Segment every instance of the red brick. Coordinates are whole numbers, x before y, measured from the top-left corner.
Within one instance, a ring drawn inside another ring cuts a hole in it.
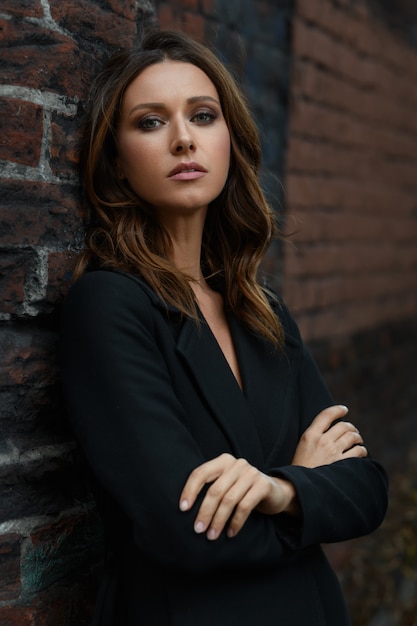
[[[80,124],[78,119],[56,114],[52,118],[51,126],[50,161],[51,169],[55,175],[69,175],[78,173],[78,161],[79,157],[78,150],[80,135]]]
[[[22,538],[17,534],[9,534],[0,536],[0,578],[1,582],[0,591],[0,602],[10,601],[18,596],[21,588],[20,575],[20,550]]]
[[[201,0],[201,5],[204,15],[217,15],[217,4],[215,0]]]
[[[82,38],[90,41],[99,42],[117,47],[129,47],[134,43],[136,28],[135,15],[129,10],[129,19],[114,12],[103,9],[100,5],[88,0],[68,0],[64,3],[60,0],[49,0],[51,14],[56,22],[67,31],[76,34],[78,38]]]
[[[12,99],[4,98],[0,100],[0,159],[19,163],[30,166],[34,166],[38,165],[43,133],[43,124],[42,107],[28,102]]]
[[[24,300],[25,290],[24,288],[27,272],[33,262],[32,256],[26,252],[0,250],[0,313],[10,313],[17,314]]]
[[[168,2],[158,3],[157,13],[159,25],[163,29],[174,29],[180,30],[180,24],[179,20],[174,17],[174,11],[171,5]]]
[[[131,21],[135,21],[137,17],[137,5],[138,3],[133,0],[108,0],[108,3],[114,13]]]
[[[2,0],[2,13],[22,17],[35,17],[39,18],[43,16],[43,10],[41,0]]]
[[[403,189],[403,193],[409,190],[410,196],[414,194],[413,188],[417,188],[417,182],[414,163],[385,157],[380,151],[369,151],[365,148],[361,150],[356,148],[350,149],[324,141],[310,141],[293,135],[288,147],[286,163],[287,173],[311,173],[315,175],[326,174],[346,178],[355,178],[360,185],[362,180],[369,189],[373,181],[379,188],[381,179],[386,183],[399,190]],[[404,207],[401,203],[398,210],[404,213]]]
[[[382,83],[380,77],[392,76],[392,73],[373,59],[362,56],[345,43],[335,39],[331,36],[315,27],[307,25],[300,19],[294,19],[294,48],[296,55],[300,58],[311,59],[336,74],[341,75],[353,83],[368,88]]]
[[[75,48],[74,43],[69,39],[55,32],[31,23],[14,20],[4,20],[0,25],[4,30],[4,37],[8,43],[8,47],[3,49],[2,54],[3,74],[5,82],[12,84],[18,84],[39,89],[49,89],[54,92],[53,86],[59,87],[62,83],[63,77],[60,73],[64,74],[71,70],[71,66],[67,63],[71,60],[71,54]],[[74,66],[72,72],[76,71]]]
[[[375,31],[379,31],[375,23],[376,21],[364,4],[357,3],[354,5],[351,3],[345,3],[345,7],[341,9],[327,0],[316,0],[312,3],[307,0],[300,0],[297,6],[297,13],[304,19],[313,23],[322,30],[325,30],[335,38],[345,42],[360,52],[365,53],[371,56],[381,56],[381,46]]]
[[[359,118],[365,119],[368,125],[375,126],[382,123],[394,127],[410,128],[413,132],[417,132],[417,122],[411,114],[414,109],[413,101],[408,98],[397,99],[391,88],[394,76],[389,80],[381,81],[381,85],[375,85],[372,90],[364,90],[360,85],[351,83],[340,77],[306,62],[299,62],[295,65],[293,90],[296,95],[306,97],[312,101],[349,112]]]
[[[76,256],[74,253],[66,252],[54,252],[49,254],[48,261],[48,282],[46,296],[46,300],[47,302],[56,304],[64,298],[68,290],[72,274],[76,260]]]
[[[0,208],[0,244],[5,245],[29,246],[38,245],[65,245],[73,242],[77,232],[82,226],[78,205],[77,188],[72,186],[20,181],[4,181],[2,185],[2,204]]]
[[[293,102],[291,114],[290,127],[291,132],[314,138],[324,139],[338,143],[348,147],[361,147],[367,144],[367,139],[366,135],[370,133],[369,127],[362,122],[353,118],[345,112],[337,111],[323,105],[298,99]]]
[[[204,41],[205,35],[205,19],[200,15],[194,14],[190,12],[186,11],[183,15],[182,21],[183,27],[184,32],[199,40]]]
[[[189,9],[193,10],[198,11],[199,7],[199,0],[177,0],[177,3],[181,8],[185,9]]]
[[[0,607],[0,623],[6,626],[39,626],[37,619],[37,610],[32,607],[27,607],[16,605],[12,605],[10,606],[4,606]]]
[[[39,387],[45,386],[55,381],[56,376],[54,368],[50,365],[56,361],[55,339],[50,332],[15,331],[4,328],[0,330],[0,353],[2,357],[0,364],[0,386],[19,385],[34,383]]]
[[[95,73],[100,62],[100,58],[95,50],[93,54],[78,47],[73,40],[54,31],[26,22],[0,19],[0,32],[3,28],[3,36],[8,45],[2,49],[2,72],[3,82],[7,84],[20,85],[30,88],[45,90],[73,97],[84,98],[91,84],[91,76]]]
[[[313,175],[293,173],[289,172],[286,176],[284,186],[287,202],[290,207],[297,207],[297,212],[300,213],[299,208],[313,207],[321,209],[338,210],[346,209],[359,211],[363,214],[375,214],[380,218],[382,214],[389,214],[397,221],[399,217],[404,218],[412,216],[415,209],[415,192],[388,184],[381,180],[380,184],[364,181],[360,183],[354,177],[348,178],[329,177],[325,175]],[[399,222],[400,229],[404,229],[404,223]],[[395,214],[392,213],[395,206]],[[305,220],[305,214],[301,218]]]
[[[400,54],[402,69],[383,65],[380,57],[364,57],[344,42],[331,36],[317,27],[312,26],[299,19],[294,20],[294,47],[296,55],[301,59],[310,59],[318,63],[324,68],[334,74],[338,74],[347,79],[353,84],[368,89],[373,88],[384,92],[386,98],[401,103],[405,102],[416,103],[417,95],[416,81],[404,76],[403,68],[408,59],[409,52],[404,45]],[[415,56],[408,61],[410,69],[408,76],[413,77],[417,72],[417,60]],[[402,59],[405,54],[406,59]]]

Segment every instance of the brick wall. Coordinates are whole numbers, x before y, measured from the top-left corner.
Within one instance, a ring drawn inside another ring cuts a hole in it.
[[[287,153],[284,182],[288,231],[293,231],[292,243],[284,246],[283,293],[299,324],[337,401],[349,405],[351,420],[358,425],[374,456],[383,461],[391,476],[393,492],[387,520],[376,534],[363,540],[326,548],[344,585],[355,626],[414,626],[417,612],[417,559],[409,552],[414,540],[411,528],[417,528],[415,457],[417,437],[417,154],[417,48],[412,45],[417,19],[415,3],[374,0],[298,0],[293,23],[293,56]]]
[[[294,25],[294,53],[291,119],[285,183],[289,227],[299,231],[294,240],[298,245],[285,248],[286,295],[307,337],[311,340],[354,333],[387,323],[415,317],[417,310],[417,231],[416,200],[417,120],[415,114],[417,103],[417,53],[396,37],[360,3],[300,0]]]
[[[105,55],[117,47],[132,42],[140,29],[154,18],[154,10],[146,1],[38,0],[30,2],[3,0],[0,15],[1,51],[0,84],[0,162],[2,182],[0,216],[0,481],[0,625],[64,626],[85,623],[93,577],[90,570],[99,553],[100,543],[96,514],[83,479],[83,471],[65,425],[57,377],[56,354],[57,307],[65,291],[75,251],[79,248],[83,234],[77,203],[76,146],[81,106],[92,75]]]
[[[354,418],[388,462],[401,458],[401,454],[385,444],[388,439],[404,449],[409,438],[417,437],[417,422],[414,409],[417,392],[416,358],[417,354],[417,199],[417,121],[414,113],[417,102],[417,51],[393,30],[364,3],[336,0],[299,0],[293,26],[293,60],[291,90],[291,106],[285,179],[287,226],[295,234],[284,250],[283,294],[295,314],[305,338],[309,342],[336,397],[354,409]]]

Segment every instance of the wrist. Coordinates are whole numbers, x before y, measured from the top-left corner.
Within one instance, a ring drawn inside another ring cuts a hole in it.
[[[288,480],[276,477],[275,480],[279,482],[281,488],[284,494],[284,501],[285,503],[282,511],[290,515],[295,516],[300,516],[300,509],[297,492],[293,484]]]

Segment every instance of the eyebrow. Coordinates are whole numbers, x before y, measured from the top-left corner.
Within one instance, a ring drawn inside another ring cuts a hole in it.
[[[166,107],[165,103],[155,102],[149,102],[147,103],[143,103],[135,105],[130,111],[129,116],[134,112],[139,109],[165,109]],[[210,101],[216,103],[219,107],[220,105],[218,100],[210,96],[203,95],[201,96],[194,96],[187,99],[187,104],[193,104],[202,101]]]

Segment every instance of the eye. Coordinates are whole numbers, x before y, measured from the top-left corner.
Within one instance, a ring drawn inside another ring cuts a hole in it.
[[[212,123],[218,117],[217,114],[212,111],[204,110],[205,111],[200,111],[196,113],[192,116],[191,121],[193,121],[199,124],[206,125]]]
[[[153,130],[157,128],[163,124],[162,120],[156,117],[146,117],[138,120],[136,124],[138,128],[145,131],[149,131]]]

